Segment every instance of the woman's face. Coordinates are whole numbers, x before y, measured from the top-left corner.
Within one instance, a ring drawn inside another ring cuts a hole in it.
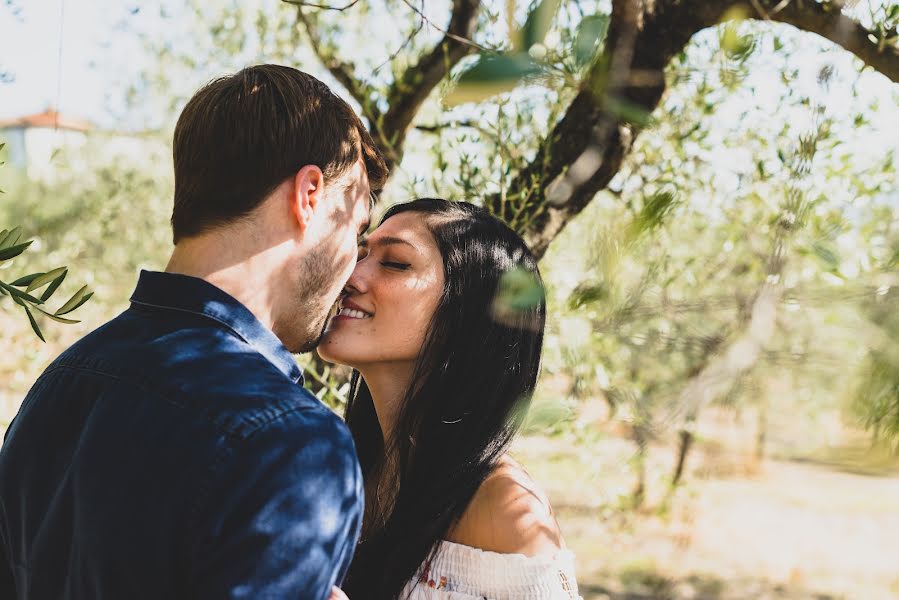
[[[443,259],[434,239],[426,224],[425,215],[415,212],[403,212],[387,219],[360,246],[360,258],[348,282],[336,316],[331,321],[318,349],[320,356],[327,361],[344,364],[363,371],[367,365],[394,363],[411,364],[418,357],[431,320],[443,292],[444,282]]]

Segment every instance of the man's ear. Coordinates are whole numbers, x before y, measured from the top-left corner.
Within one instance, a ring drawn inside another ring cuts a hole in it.
[[[291,196],[291,205],[294,215],[301,230],[305,230],[311,220],[316,209],[324,194],[324,177],[320,168],[315,165],[305,165],[294,176],[293,194]]]

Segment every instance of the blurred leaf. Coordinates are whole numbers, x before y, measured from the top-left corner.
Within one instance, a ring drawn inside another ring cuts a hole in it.
[[[50,283],[58,277],[62,275],[64,278],[67,267],[59,267],[48,272],[36,278],[27,285],[26,292],[32,292],[32,291]]]
[[[28,241],[28,242],[21,244],[4,248],[5,249],[0,250],[0,261],[3,261],[11,259],[19,255],[27,249],[31,245],[33,241]]]
[[[737,25],[730,23],[723,27],[719,35],[719,42],[722,50],[728,59],[739,62],[745,61],[752,53],[755,49],[756,43],[754,36],[749,34],[743,35],[739,33]]]
[[[633,124],[641,128],[647,127],[651,122],[651,115],[649,111],[629,101],[616,98],[608,97],[604,108],[624,122]]]
[[[542,43],[551,27],[552,23],[561,3],[561,0],[540,0],[533,8],[527,18],[521,32],[521,45],[516,47],[517,50],[526,52],[531,46],[537,43]]]
[[[832,246],[823,242],[813,242],[812,249],[814,253],[830,271],[836,271],[838,268],[840,263],[838,254]]]
[[[89,289],[87,284],[80,289],[61,307],[54,313],[57,317],[73,311],[86,302],[93,294]]]
[[[631,224],[630,233],[632,239],[638,238],[641,234],[652,230],[660,226],[678,203],[675,194],[669,191],[661,191],[644,198],[642,208]]]
[[[726,10],[722,16],[720,22],[723,23],[730,21],[739,22],[748,19],[751,15],[750,9],[747,6],[737,5]]]
[[[16,227],[10,231],[4,230],[3,236],[0,236],[0,250],[7,248],[17,243],[21,235],[21,231],[20,227]]]
[[[584,18],[578,25],[574,47],[574,53],[576,64],[582,66],[590,62],[606,36],[610,19],[609,15],[603,14],[596,14]]]
[[[887,268],[893,268],[899,265],[899,247],[894,252],[892,256],[887,260]]]
[[[482,55],[468,68],[461,74],[455,87],[445,98],[444,102],[449,106],[454,106],[468,102],[478,102],[495,95],[514,89],[523,79],[543,72],[543,67],[529,55],[525,53],[518,54]]]
[[[588,283],[578,285],[572,293],[569,299],[569,306],[575,310],[584,306],[602,301],[610,297],[611,293],[608,286],[602,282],[597,283]]]
[[[544,290],[538,278],[532,272],[520,267],[516,268],[504,273],[499,283],[493,306],[494,314],[499,320],[532,310],[544,301]]]

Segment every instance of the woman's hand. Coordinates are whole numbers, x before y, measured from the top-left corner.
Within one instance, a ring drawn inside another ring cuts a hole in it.
[[[349,600],[348,596],[339,588],[335,586],[332,588],[332,592],[328,600]]]

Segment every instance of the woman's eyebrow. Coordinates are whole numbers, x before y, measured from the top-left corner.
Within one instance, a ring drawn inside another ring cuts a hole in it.
[[[359,244],[364,247],[375,246],[406,245],[419,252],[420,252],[416,245],[404,239],[391,236],[383,236],[377,238],[373,241],[369,238],[364,239]]]

